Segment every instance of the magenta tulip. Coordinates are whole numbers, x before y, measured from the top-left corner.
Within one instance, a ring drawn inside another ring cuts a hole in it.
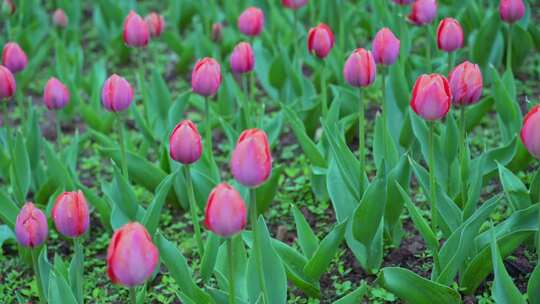
[[[216,234],[224,237],[228,237],[240,232],[245,228],[247,220],[247,213],[245,204],[239,192],[228,184],[226,183],[221,183],[215,187],[209,195],[205,211],[205,224],[207,228]]]
[[[124,110],[130,106],[133,98],[133,90],[131,86],[127,80],[115,74],[114,74],[108,78],[103,85],[101,98],[102,104],[105,108],[107,110],[111,112],[119,112]]]
[[[14,77],[11,71],[7,68],[1,65],[0,66],[0,79],[3,81],[0,81],[0,100],[7,99],[13,96],[16,90],[16,82]]]
[[[282,5],[288,8],[294,9],[298,9],[302,7],[307,4],[308,0],[282,0]]]
[[[55,224],[57,230],[64,236],[73,238],[81,236],[88,230],[90,221],[88,205],[86,199],[81,191],[75,191],[73,192],[65,192],[57,198],[51,212],[51,216]]]
[[[70,98],[70,94],[68,88],[61,82],[53,77],[48,80],[44,89],[43,98],[45,104],[49,110],[54,110],[63,108],[64,106],[68,104]]]
[[[17,43],[13,42],[8,42],[4,47],[2,55],[2,62],[4,66],[8,68],[11,72],[15,74],[23,70],[27,66],[28,60],[26,55],[24,51],[20,47]]]
[[[232,155],[231,164],[232,173],[235,179],[241,184],[245,186],[254,188],[265,182],[270,175],[272,166],[272,159],[267,136],[264,131],[257,129],[251,129],[243,131],[238,140]]]
[[[437,15],[437,5],[436,0],[417,0],[413,3],[411,13],[408,19],[413,23],[417,25],[424,25],[430,23],[434,20]]]
[[[499,6],[499,10],[500,16],[502,20],[509,23],[513,23],[520,20],[525,14],[525,6],[523,0],[501,0]]]
[[[464,36],[462,28],[460,24],[456,19],[450,18],[444,18],[439,24],[437,30],[437,44],[439,49],[446,52],[452,52],[463,47]]]
[[[18,241],[24,247],[34,248],[43,244],[47,237],[48,233],[48,226],[45,214],[32,203],[28,202],[21,209],[16,219],[15,230],[15,234]]]
[[[212,25],[212,40],[216,42],[220,41],[222,37],[223,26],[222,23],[217,22]]]
[[[532,155],[536,158],[540,158],[540,105],[536,105],[527,113],[525,117],[523,122],[523,126],[520,134],[522,142],[531,155]]]
[[[190,120],[184,120],[177,124],[169,138],[169,143],[170,157],[174,160],[187,165],[195,162],[200,159],[202,152],[201,137],[195,124]]]
[[[206,97],[211,96],[215,94],[219,88],[222,80],[220,64],[216,60],[212,58],[207,57],[200,60],[196,63],[194,68],[192,72],[192,80],[191,78],[192,90],[193,92]]]
[[[329,53],[333,47],[335,42],[333,33],[329,26],[321,22],[319,25],[315,27],[310,29],[308,33],[307,42],[308,51],[315,54],[318,57],[322,59],[326,57]]]
[[[160,15],[154,12],[153,12],[146,16],[145,21],[149,30],[151,37],[157,37],[161,36],[166,24],[163,16]]]
[[[382,28],[384,29],[379,30],[374,39],[373,44],[373,55],[374,59],[377,64],[388,65],[394,64],[397,59],[399,55],[400,47],[400,40],[396,38],[396,37],[391,30],[387,28]]]
[[[258,36],[261,32],[264,26],[265,20],[263,11],[261,9],[254,7],[247,8],[239,17],[237,24],[240,31],[244,34],[248,36]]]
[[[52,19],[53,20],[53,24],[58,27],[64,28],[67,26],[68,22],[68,18],[65,13],[64,10],[60,9],[56,9],[53,14]]]
[[[483,86],[483,79],[482,74],[478,65],[466,61],[453,69],[450,74],[448,80],[453,99],[454,104],[461,105],[469,105],[478,102],[482,94]]]
[[[343,74],[345,79],[349,85],[356,87],[366,87],[370,85],[375,81],[376,75],[376,64],[371,52],[366,50],[362,48],[358,48],[349,57],[345,63],[343,70]]]
[[[424,74],[417,79],[413,89],[410,105],[414,112],[421,117],[429,121],[441,119],[448,113],[451,103],[452,97],[448,82],[444,76],[437,74],[429,74],[431,75]]]
[[[135,11],[131,11],[125,19],[123,29],[123,39],[126,45],[133,47],[146,47],[148,43],[149,39],[149,33],[147,24]]]
[[[249,72],[253,70],[255,61],[254,62],[254,57],[252,48],[250,44],[246,42],[241,42],[235,46],[230,58],[230,63],[232,72],[238,74],[245,73]]]

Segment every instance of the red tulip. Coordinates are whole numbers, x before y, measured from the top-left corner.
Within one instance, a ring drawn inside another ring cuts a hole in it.
[[[15,79],[13,75],[9,69],[1,65],[0,66],[0,79],[3,81],[0,81],[0,100],[9,98],[13,96],[16,90],[16,83]]]
[[[377,64],[390,65],[394,64],[397,59],[399,55],[400,47],[400,40],[395,37],[391,30],[387,28],[382,28],[376,35],[373,42],[373,55],[374,59]]]
[[[435,18],[437,14],[437,5],[436,0],[416,0],[413,4],[411,13],[409,16],[409,20],[417,25],[424,25],[432,22]]]
[[[528,112],[524,119],[522,129],[520,135],[523,143],[531,155],[532,155],[536,158],[540,158],[540,105],[536,105]]]
[[[309,30],[307,40],[308,51],[311,53],[315,53],[321,59],[326,57],[334,46],[334,36],[332,31],[329,26],[321,22],[319,25]]]
[[[14,74],[19,72],[23,70],[27,66],[28,60],[26,55],[24,51],[20,47],[17,43],[13,42],[8,42],[4,47],[2,55],[2,61],[3,65],[9,69]]]
[[[246,42],[242,42],[237,44],[234,49],[231,55],[230,60],[231,70],[235,73],[239,74],[249,72],[253,70],[254,66],[254,57],[252,48],[250,44]]]
[[[102,89],[102,93],[101,97],[102,103],[106,110],[113,112],[119,112],[129,107],[132,101],[133,97],[133,90],[131,86],[128,81],[121,77],[113,73],[105,82]]]
[[[4,0],[3,3],[2,7],[2,11],[6,13],[7,14],[12,15],[15,13],[16,9],[16,7],[12,0]]]
[[[124,41],[128,46],[135,47],[146,47],[148,43],[149,39],[148,27],[146,23],[138,14],[133,11],[131,11],[125,19],[123,29],[123,37]]]
[[[295,9],[301,8],[303,6],[307,4],[308,0],[282,0],[282,5],[288,8]]]
[[[212,58],[207,57],[198,61],[195,66],[192,72],[192,77],[191,81],[192,87],[192,91],[202,96],[206,97],[211,96],[215,94],[219,88],[222,80],[220,64],[216,60]]]
[[[68,19],[63,9],[56,9],[53,14],[52,20],[53,18],[53,24],[59,27],[65,28],[66,27],[68,23]]]
[[[89,211],[87,202],[82,192],[81,191],[73,192],[65,192],[57,198],[51,212],[51,216],[55,224],[57,230],[63,235],[67,237],[79,237],[87,231],[89,227]]]
[[[240,31],[248,36],[258,36],[261,32],[264,26],[264,14],[262,10],[258,8],[254,7],[247,8],[239,17],[237,24]]]
[[[241,184],[248,187],[256,187],[265,182],[271,173],[272,161],[267,135],[264,131],[257,129],[250,129],[243,131],[238,140],[232,155],[231,164],[232,173],[235,179]]]
[[[458,105],[469,105],[479,101],[482,94],[483,86],[483,79],[482,74],[478,65],[466,61],[453,69],[449,76],[449,85],[451,90],[454,103]]]
[[[109,245],[107,255],[107,259],[108,275],[113,283],[131,287],[144,283],[153,273],[158,262],[159,253],[145,227],[136,222],[131,222],[123,226],[115,232]]]
[[[43,244],[48,234],[48,226],[45,214],[32,203],[28,201],[21,209],[16,219],[15,230],[15,234],[18,241],[22,246],[33,248],[37,247]]]
[[[44,89],[43,98],[45,104],[49,110],[61,109],[68,103],[70,98],[70,94],[68,88],[61,82],[53,77],[48,80]]]
[[[222,24],[218,22],[219,23],[214,23],[212,26],[212,40],[216,42],[221,40],[222,36],[223,25]]]
[[[153,12],[146,16],[145,21],[152,37],[159,37],[163,31],[166,25],[163,16],[160,15],[154,12]]]
[[[500,0],[499,10],[500,16],[502,20],[509,23],[513,23],[519,20],[524,16],[525,12],[525,6],[523,0]]]
[[[437,120],[443,118],[448,113],[450,106],[452,97],[448,82],[444,76],[437,74],[429,74],[431,75],[424,74],[417,79],[413,89],[410,105],[416,114],[427,120]]]
[[[437,44],[439,49],[448,52],[452,52],[458,49],[463,47],[463,43],[464,37],[462,28],[460,24],[456,19],[450,18],[446,18],[441,21],[437,29]]]
[[[345,79],[351,86],[358,87],[366,87],[370,85],[375,81],[376,75],[376,64],[372,55],[371,52],[366,50],[362,48],[358,48],[349,57],[345,63],[343,73]]]
[[[195,124],[190,120],[183,120],[175,127],[169,138],[169,145],[170,155],[172,159],[183,164],[190,164],[195,162],[200,159],[202,152],[201,137]]]
[[[412,3],[416,0],[391,0],[395,3],[401,5],[407,5]]]
[[[238,191],[226,183],[221,183],[215,187],[209,195],[205,211],[205,224],[207,228],[216,234],[224,237],[228,237],[240,232],[245,228],[247,220],[245,203]]]

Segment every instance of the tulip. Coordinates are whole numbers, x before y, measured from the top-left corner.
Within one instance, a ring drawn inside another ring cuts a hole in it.
[[[177,124],[169,138],[169,145],[170,155],[172,159],[186,165],[191,164],[200,159],[202,152],[201,137],[195,124],[190,120],[184,120]]]
[[[523,0],[500,0],[499,10],[500,16],[502,20],[511,24],[519,20],[524,17],[525,11],[525,6]]]
[[[152,37],[159,37],[162,33],[164,29],[166,24],[165,23],[163,16],[160,15],[154,12],[153,12],[146,16],[145,21]]]
[[[13,42],[8,42],[4,47],[2,55],[2,61],[3,65],[9,69],[14,74],[19,72],[23,70],[27,66],[28,60],[26,55],[24,51],[20,47],[17,43]]]
[[[220,64],[213,58],[205,57],[197,62],[192,72],[192,77],[191,81],[192,87],[192,91],[202,96],[206,97],[211,96],[215,94],[219,88],[222,80]]]
[[[308,0],[282,0],[282,5],[288,8],[295,9],[301,8],[302,7],[307,4]]]
[[[7,68],[1,65],[0,66],[0,77],[3,81],[0,82],[0,100],[7,99],[13,96],[16,90],[16,82],[14,77],[11,71]]]
[[[449,84],[453,99],[454,104],[461,105],[469,105],[478,102],[482,94],[483,86],[483,81],[482,74],[478,65],[466,61],[456,67],[452,71],[449,76]]]
[[[395,3],[401,5],[407,5],[412,3],[416,0],[391,0]]]
[[[223,26],[222,24],[218,22],[219,23],[214,23],[212,26],[212,40],[216,42],[221,40],[222,38],[222,34]]]
[[[536,105],[527,113],[525,117],[523,122],[523,126],[520,133],[521,139],[524,145],[531,155],[532,155],[536,158],[540,158],[540,105]]]
[[[53,24],[56,26],[64,28],[66,27],[68,23],[68,19],[63,9],[56,9],[53,14],[52,21],[53,19]]]
[[[246,42],[242,42],[237,44],[234,49],[231,55],[230,60],[231,69],[234,73],[238,74],[245,73],[252,71],[254,67],[254,57],[252,48],[250,44]]]
[[[376,66],[374,58],[370,51],[360,48],[354,51],[349,57],[346,62],[344,66],[343,73],[345,79],[351,86],[358,87],[366,87],[372,84],[376,77]]]
[[[397,59],[399,55],[400,47],[400,40],[395,37],[391,30],[387,28],[382,28],[384,29],[379,30],[374,39],[373,44],[373,55],[374,59],[377,64],[388,65],[394,64]]]
[[[15,234],[18,241],[24,247],[34,248],[43,244],[47,237],[48,233],[48,226],[45,214],[32,203],[28,201],[21,209],[16,219],[15,230]]]
[[[101,101],[106,110],[113,112],[119,112],[124,110],[129,107],[132,101],[133,97],[133,90],[131,86],[127,80],[113,73],[105,82],[102,89]]]
[[[435,18],[437,14],[437,5],[436,0],[416,0],[413,4],[411,13],[408,19],[413,23],[417,25],[424,25],[432,22]]]
[[[123,226],[115,232],[109,245],[107,255],[107,261],[108,275],[113,283],[131,287],[144,283],[153,273],[158,262],[159,254],[158,250],[153,243],[149,234],[144,226],[136,222],[131,222]]]
[[[89,224],[89,211],[87,202],[82,192],[80,191],[72,192],[65,192],[59,196],[56,200],[51,213],[52,218],[58,231],[65,236],[75,238],[80,236],[88,230]]]
[[[2,6],[2,12],[3,12],[8,15],[12,15],[15,13],[16,9],[16,7],[12,0],[4,0]]]
[[[319,25],[309,30],[307,40],[308,51],[311,53],[315,53],[315,55],[322,59],[326,57],[334,46],[334,36],[332,31],[329,26],[321,22]]]
[[[444,76],[437,74],[429,74],[431,75],[424,74],[417,79],[413,89],[410,105],[415,113],[425,119],[431,121],[441,119],[448,113],[451,103],[452,97],[448,82]]]
[[[237,24],[240,31],[244,34],[248,36],[258,36],[261,32],[264,26],[264,14],[262,10],[258,8],[254,7],[247,8],[239,17]]]
[[[148,43],[149,39],[148,27],[146,23],[138,14],[133,11],[131,11],[125,19],[123,29],[123,37],[124,41],[128,46],[135,47],[146,47]]]
[[[463,31],[460,24],[456,19],[450,18],[446,18],[441,21],[437,29],[437,44],[439,49],[446,52],[452,52],[458,49],[463,47],[463,42],[464,38]]]
[[[209,195],[205,211],[205,224],[207,228],[216,234],[226,238],[240,232],[245,228],[247,221],[247,215],[245,203],[238,191],[227,183],[221,183],[214,188]]]
[[[270,176],[272,164],[272,158],[270,154],[270,150],[267,136],[264,131],[257,129],[250,129],[243,131],[238,140],[232,155],[231,164],[232,173],[235,179],[241,184],[245,186],[254,188],[265,182],[268,178]]]
[[[48,80],[44,89],[43,98],[45,104],[49,110],[54,110],[63,108],[69,101],[70,95],[68,88],[61,82],[53,77]]]

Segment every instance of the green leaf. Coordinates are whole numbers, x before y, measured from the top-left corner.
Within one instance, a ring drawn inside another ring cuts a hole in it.
[[[22,133],[17,133],[15,143],[13,154],[13,165],[12,167],[14,179],[14,185],[17,191],[18,201],[24,202],[27,194],[29,190],[31,182],[31,171],[30,162],[27,149],[24,140]]]
[[[117,166],[113,164],[113,180],[109,187],[104,186],[103,191],[109,198],[113,204],[114,204],[132,221],[137,221],[140,210],[140,207],[138,203],[134,191],[129,183],[120,171],[120,170]]]
[[[516,150],[516,137],[514,137],[513,140],[504,146],[493,149],[483,153],[477,158],[473,160],[473,164],[470,165],[474,167],[474,162],[483,162],[482,164],[481,171],[484,176],[492,172],[497,169],[498,163],[503,165],[507,165],[511,161],[515,154]]]
[[[214,233],[207,233],[207,239],[206,244],[204,249],[204,253],[201,262],[201,269],[200,271],[202,280],[205,281],[210,277],[214,270],[215,265],[218,252],[220,244],[222,239]]]
[[[346,295],[333,303],[334,304],[354,304],[361,303],[364,296],[368,290],[368,285],[364,282],[362,282],[360,286],[352,292]]]
[[[302,251],[307,258],[311,258],[317,249],[319,245],[319,240],[311,228],[309,224],[300,210],[296,206],[292,206],[292,209],[298,237],[298,242]]]
[[[160,184],[157,188],[155,193],[154,198],[150,204],[142,220],[142,224],[146,227],[150,235],[154,235],[154,234],[158,227],[160,220],[161,212],[164,205],[166,201],[167,194],[168,194],[177,173],[176,172],[167,176]]]
[[[279,186],[280,178],[282,175],[283,170],[283,166],[279,165],[274,167],[268,180],[262,185],[256,189],[257,207],[258,214],[264,213],[268,208],[272,202],[277,192]]]
[[[378,229],[383,217],[385,209],[386,195],[387,190],[385,177],[377,177],[367,188],[359,205],[356,209],[352,218],[352,224],[354,237],[360,242],[366,245],[369,245],[373,239]]]
[[[518,104],[512,97],[508,88],[499,75],[495,67],[491,66],[491,73],[494,77],[493,90],[493,96],[495,100],[495,105],[497,113],[500,118],[499,124],[503,137],[503,142],[508,142],[520,131],[522,124],[522,115]]]
[[[320,278],[327,269],[339,249],[339,247],[344,238],[345,230],[347,226],[347,222],[343,222],[336,225],[320,243],[317,249],[312,256],[308,261],[304,268],[304,273],[310,278],[314,280],[319,280]]]
[[[20,209],[9,197],[5,192],[0,190],[0,220],[7,225],[13,230],[15,229],[15,225],[16,219]]]
[[[527,287],[527,290],[528,300],[530,304],[539,304],[540,302],[540,295],[537,290],[540,290],[540,265],[537,264],[532,273],[530,276]]]
[[[0,248],[2,247],[3,243],[9,240],[16,240],[15,235],[9,226],[5,225],[0,225]]]
[[[471,55],[472,62],[476,62],[483,68],[487,67],[488,63],[493,63],[493,57],[492,53],[497,51],[494,47],[501,22],[498,14],[494,12],[487,18],[486,17],[483,26],[479,27],[479,31],[476,35],[474,40],[472,44],[472,57]]]
[[[517,176],[516,176],[509,170],[503,166],[499,164],[498,166],[499,174],[502,186],[505,194],[508,200],[514,209],[515,210],[524,209],[531,205],[528,191],[526,187]]]

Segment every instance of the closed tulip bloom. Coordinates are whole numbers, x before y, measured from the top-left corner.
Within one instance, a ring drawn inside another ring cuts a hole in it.
[[[395,3],[401,5],[407,5],[412,3],[416,0],[391,0]]]
[[[449,84],[453,99],[454,104],[461,105],[469,105],[478,102],[482,96],[483,84],[483,79],[482,74],[478,65],[465,61],[452,70],[449,76]]]
[[[235,73],[239,74],[249,72],[253,70],[254,66],[254,57],[252,48],[250,44],[246,42],[242,42],[236,45],[231,55],[230,60],[231,70]]]
[[[1,65],[0,66],[0,100],[6,99],[12,97],[14,94],[16,90],[16,83],[15,79],[13,75],[9,69]]]
[[[32,203],[28,201],[21,209],[16,219],[15,230],[15,234],[18,241],[22,246],[33,248],[40,246],[46,240],[48,233],[48,226],[45,214]]]
[[[119,112],[129,107],[132,101],[133,97],[133,90],[131,86],[127,80],[113,73],[105,82],[102,89],[102,93],[101,97],[102,103],[106,110],[113,112]]]
[[[396,38],[392,31],[387,28],[382,28],[376,35],[373,42],[373,55],[374,59],[377,64],[390,65],[394,64],[397,59],[399,55],[400,47],[400,40]]]
[[[219,88],[222,80],[220,64],[216,60],[212,58],[207,57],[200,60],[196,63],[194,68],[192,72],[192,77],[191,81],[192,87],[192,91],[202,96],[206,97],[211,96],[215,94]]]
[[[524,119],[522,128],[520,133],[521,139],[524,145],[531,155],[532,155],[536,158],[540,158],[540,105],[536,105],[528,112]]]
[[[16,7],[12,0],[4,0],[2,6],[2,10],[5,14],[12,15],[15,13],[16,9]]]
[[[282,5],[288,8],[295,9],[301,8],[303,6],[307,4],[308,0],[282,0]]]
[[[371,52],[366,50],[362,48],[358,48],[349,57],[345,63],[344,67],[343,72],[344,77],[348,84],[355,87],[366,87],[370,85],[375,81],[376,75],[376,64]]]
[[[321,22],[319,25],[315,27],[310,29],[308,33],[307,40],[308,51],[314,54],[321,59],[326,57],[329,53],[333,47],[335,42],[333,33],[329,26]]]
[[[464,36],[462,28],[460,24],[456,19],[450,18],[444,18],[439,24],[437,30],[437,44],[439,49],[446,52],[452,52],[458,49],[463,47]]]
[[[212,25],[212,40],[216,42],[221,40],[222,36],[223,25],[221,23],[217,22]]]
[[[87,202],[82,192],[80,191],[76,191],[72,192],[65,192],[59,196],[56,200],[51,213],[52,218],[58,231],[64,236],[73,238],[78,237],[85,233],[89,227],[89,211]]]
[[[153,12],[146,16],[145,21],[152,37],[159,37],[162,33],[164,29],[166,24],[164,20],[164,17],[154,12]]]
[[[240,31],[244,34],[248,36],[258,36],[261,32],[264,26],[265,20],[263,11],[261,9],[254,7],[247,8],[239,17],[237,24]]]
[[[209,195],[205,211],[205,226],[214,233],[223,237],[228,237],[240,232],[245,228],[247,220],[245,203],[239,192],[227,183],[221,183],[215,187]]]
[[[123,285],[127,287],[133,287],[144,283],[153,273],[158,262],[159,257],[159,253],[145,227],[137,222],[131,222],[123,226],[115,232],[109,245],[107,255],[107,265],[108,275],[113,283]]]
[[[416,114],[425,119],[431,121],[441,119],[448,113],[451,103],[452,96],[447,79],[443,76],[438,74],[429,74],[431,75],[424,74],[417,79],[413,89],[410,105]]]
[[[63,108],[69,101],[70,95],[68,88],[61,82],[53,77],[48,80],[44,89],[43,98],[45,104],[49,110],[54,110]]]
[[[499,10],[500,16],[502,20],[509,23],[513,23],[519,20],[524,16],[525,12],[525,6],[523,0],[500,0]]]
[[[148,27],[146,23],[138,14],[133,11],[131,11],[126,18],[124,22],[123,31],[123,37],[124,41],[128,46],[135,47],[146,47],[148,43],[149,39],[149,34]]]
[[[66,27],[68,23],[68,19],[63,9],[56,9],[53,14],[52,21],[53,19],[53,24],[56,26],[64,28]]]
[[[190,120],[183,120],[175,127],[169,138],[169,145],[170,155],[172,159],[186,165],[193,163],[200,159],[202,152],[201,137],[195,124]]]
[[[14,74],[19,72],[23,70],[27,66],[28,60],[26,55],[24,51],[20,47],[17,43],[13,42],[8,42],[4,47],[2,55],[2,61],[3,65],[9,69]]]
[[[436,0],[416,0],[413,4],[411,13],[409,16],[409,20],[413,23],[417,25],[424,25],[432,22],[435,18],[437,14],[437,5]]]
[[[272,161],[267,135],[264,131],[257,129],[250,129],[243,131],[238,140],[232,155],[231,164],[232,173],[235,179],[241,184],[248,187],[256,187],[265,182],[271,173]]]

